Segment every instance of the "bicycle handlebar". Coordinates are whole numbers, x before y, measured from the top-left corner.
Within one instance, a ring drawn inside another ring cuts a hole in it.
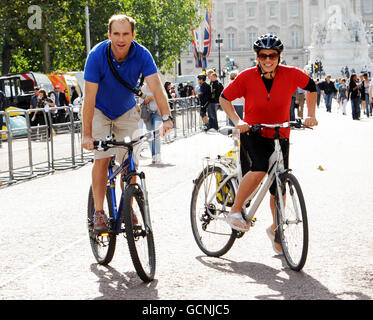
[[[289,121],[279,124],[263,124],[249,125],[249,131],[254,132],[260,131],[263,128],[273,128],[271,129],[278,128],[299,128],[312,129],[314,128],[304,125],[304,123],[300,120],[302,119],[299,119],[295,121]],[[234,130],[238,130],[234,127],[230,126],[227,126],[220,129],[219,128],[219,133],[223,134],[224,135],[229,135],[233,134]]]
[[[129,148],[136,144],[145,139],[149,139],[153,137],[158,133],[159,135],[159,129],[152,131],[150,131],[134,139],[132,139],[128,136],[124,138],[124,141],[117,141],[115,140],[113,135],[106,138],[106,140],[98,140],[93,142],[94,146],[94,150],[95,149],[99,151],[106,151],[111,148],[116,147],[122,147]]]

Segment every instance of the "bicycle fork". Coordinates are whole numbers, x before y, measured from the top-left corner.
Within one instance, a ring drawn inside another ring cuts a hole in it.
[[[142,173],[136,174],[139,176],[140,180],[140,184],[139,186],[142,191],[144,198],[144,220],[146,228],[146,232],[147,234],[152,231],[152,230],[149,207],[148,194],[146,186],[145,176],[144,172],[140,172]]]

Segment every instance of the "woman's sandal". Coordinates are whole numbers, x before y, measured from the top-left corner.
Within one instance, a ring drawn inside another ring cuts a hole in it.
[[[241,213],[231,213],[226,217],[225,221],[229,224],[231,228],[238,231],[245,232],[249,230],[249,226],[246,220],[243,218]],[[237,219],[240,224],[242,226],[237,225],[237,221]],[[246,227],[241,227],[244,226]],[[235,221],[236,223],[234,223]]]

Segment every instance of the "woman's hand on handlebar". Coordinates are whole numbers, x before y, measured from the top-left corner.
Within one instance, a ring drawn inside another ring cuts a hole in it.
[[[307,116],[309,117],[305,118],[304,123],[303,121],[304,126],[309,127],[317,126],[318,125],[318,121],[317,121],[316,117],[312,116]]]
[[[245,122],[244,122],[241,118],[235,126],[237,130],[238,129],[240,132],[241,133],[247,132],[248,135],[249,133],[250,126]]]

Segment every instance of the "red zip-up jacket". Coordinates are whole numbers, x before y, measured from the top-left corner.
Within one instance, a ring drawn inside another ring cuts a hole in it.
[[[276,72],[270,92],[268,92],[257,66],[244,70],[224,89],[223,94],[226,99],[230,101],[243,97],[245,100],[245,108],[244,121],[251,125],[263,123],[266,124],[279,124],[290,120],[290,114],[291,98],[298,87],[304,89],[308,84],[310,77],[305,73],[299,69],[291,66],[279,65]],[[262,128],[262,137],[273,138],[274,129]],[[280,133],[282,138],[288,138],[290,134],[290,128],[281,128]]]

